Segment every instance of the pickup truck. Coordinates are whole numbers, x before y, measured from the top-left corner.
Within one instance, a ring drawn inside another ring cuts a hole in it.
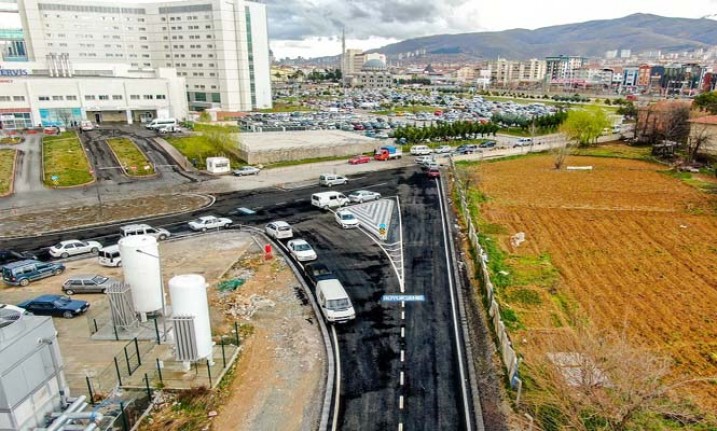
[[[383,146],[379,148],[375,151],[374,158],[375,160],[384,161],[394,159],[400,159],[402,155],[402,150],[398,147],[390,145],[386,145],[388,146]]]

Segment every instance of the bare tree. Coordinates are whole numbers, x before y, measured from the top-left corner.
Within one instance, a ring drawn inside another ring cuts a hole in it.
[[[556,170],[560,170],[564,164],[565,160],[569,153],[569,142],[566,140],[563,145],[557,147],[553,147],[552,152],[554,156],[554,166]]]
[[[696,126],[698,125],[693,125],[693,130],[688,139],[686,147],[687,149],[687,162],[690,163],[694,161],[702,146],[705,146],[712,142],[713,137],[711,133],[710,134],[706,125]]]
[[[523,362],[523,366],[532,384],[524,399],[525,403],[532,408],[543,422],[554,421],[555,428],[581,430],[594,429],[595,424],[601,424],[600,429],[619,430],[634,429],[635,419],[644,414],[654,414],[710,421],[697,413],[692,412],[686,400],[681,400],[674,390],[681,386],[700,381],[716,381],[716,377],[700,379],[675,379],[671,377],[671,361],[630,343],[625,335],[606,331],[597,331],[589,327],[577,327],[576,332],[566,331],[551,334],[527,350],[530,356]]]
[[[690,108],[683,105],[675,105],[677,106],[672,106],[664,112],[663,117],[661,134],[663,139],[680,143],[686,143],[689,133],[689,128]]]

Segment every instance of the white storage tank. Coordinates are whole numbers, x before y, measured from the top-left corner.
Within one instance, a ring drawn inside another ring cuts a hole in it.
[[[156,238],[146,235],[123,237],[118,244],[122,261],[125,283],[129,284],[131,288],[135,311],[144,314],[162,309],[163,290],[162,285],[159,252]]]
[[[211,360],[213,344],[211,334],[209,311],[207,295],[207,285],[203,276],[196,274],[183,274],[174,277],[168,281],[172,310],[172,318],[185,317],[194,317],[194,342],[196,346],[196,354],[197,358],[207,358]],[[184,336],[191,334],[176,334],[177,341]]]

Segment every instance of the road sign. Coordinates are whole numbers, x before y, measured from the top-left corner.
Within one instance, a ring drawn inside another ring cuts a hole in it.
[[[378,225],[379,236],[384,239],[386,238],[387,231],[387,227],[385,223],[382,223]]]
[[[425,295],[420,295],[398,294],[384,294],[381,299],[381,302],[425,302]]]

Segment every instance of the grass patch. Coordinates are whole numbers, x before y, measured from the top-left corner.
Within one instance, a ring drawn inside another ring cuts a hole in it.
[[[221,132],[240,133],[240,130],[239,126],[221,125],[215,124],[211,124],[195,122],[193,125],[195,132],[210,132],[214,131]]]
[[[12,177],[13,173],[13,167],[15,159],[15,155],[16,151],[8,149],[2,149],[0,152],[0,195],[4,195],[9,193],[11,184],[13,179]]]
[[[73,186],[90,183],[94,179],[90,172],[90,168],[89,163],[78,138],[74,132],[65,132],[59,135],[42,137],[43,153],[44,183],[49,186]],[[57,184],[52,179],[53,175],[57,177]]]
[[[714,194],[717,193],[717,184],[707,181],[695,176],[693,173],[680,171],[673,169],[669,170],[662,170],[658,171],[658,172],[672,177],[678,179],[687,184],[701,191]]]
[[[522,288],[515,290],[511,290],[506,296],[506,300],[512,303],[519,303],[525,305],[539,305],[543,302],[541,298],[539,293],[533,290]]]
[[[221,151],[214,147],[205,136],[199,135],[183,137],[170,136],[163,138],[180,151],[190,162],[194,163],[196,168],[201,169],[206,169],[206,158],[221,155],[229,158],[233,166],[239,165],[245,163],[229,154],[221,154]]]
[[[571,149],[570,155],[579,156],[601,157],[631,159],[651,161],[655,161],[651,154],[651,148],[647,146],[631,146],[619,144],[610,144],[606,145],[600,145],[592,147],[578,148]]]
[[[552,263],[551,257],[547,253],[543,253],[537,256],[515,256],[510,258],[508,264],[513,270],[513,284],[517,286],[536,286],[544,288],[551,288],[558,279],[559,273]]]
[[[509,308],[505,305],[501,304],[499,309],[501,318],[505,325],[509,330],[515,330],[524,329],[524,325],[520,321],[517,314],[513,309]]]
[[[19,144],[23,142],[23,139],[20,137],[4,137],[0,138],[0,144],[10,145]]]
[[[155,174],[154,168],[145,155],[139,149],[134,142],[127,138],[112,138],[107,140],[107,143],[111,148],[121,164],[125,167],[126,173],[130,176],[146,176]]]

